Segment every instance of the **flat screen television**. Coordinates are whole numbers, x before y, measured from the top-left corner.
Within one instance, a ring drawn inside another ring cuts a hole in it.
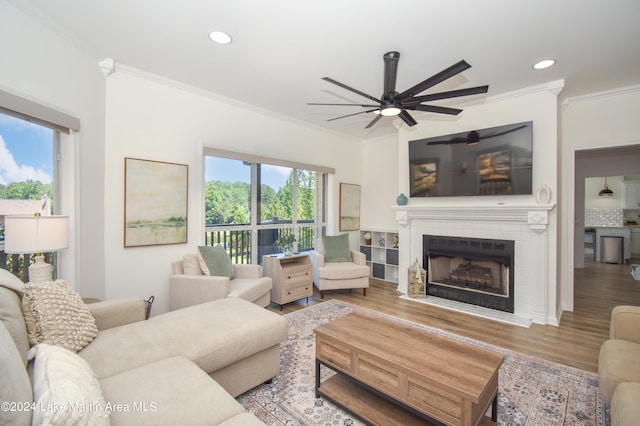
[[[409,148],[410,197],[437,197],[511,195],[532,194],[532,176],[533,122],[529,121],[461,133],[410,141]]]

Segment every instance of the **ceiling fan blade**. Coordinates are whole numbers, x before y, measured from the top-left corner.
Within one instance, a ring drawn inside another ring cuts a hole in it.
[[[488,134],[480,137],[479,139],[486,139],[500,136],[519,130],[523,128],[527,127],[527,125],[520,125],[520,126],[501,132]]]
[[[400,56],[399,52],[392,51],[386,53],[383,57],[385,66],[384,75],[384,80],[383,99],[391,101],[393,100],[395,93],[398,59],[399,61]]]
[[[395,98],[401,101],[410,98],[439,83],[450,78],[463,71],[471,67],[466,61],[462,60],[457,63],[421,82],[403,92]]]
[[[427,145],[446,145],[462,143],[467,143],[469,139],[465,137],[464,138],[460,137],[458,137],[448,140],[432,141],[427,143]]]
[[[339,82],[328,77],[323,77],[322,79],[338,86],[342,88],[350,91],[359,95],[367,98],[374,101],[375,102],[380,103],[380,100],[372,96],[358,90]]]
[[[375,115],[377,116],[364,128],[366,129],[370,128],[376,124],[382,117],[382,115]]]
[[[411,115],[405,110],[404,110],[397,116],[400,117],[409,127],[416,125],[417,123]]]
[[[374,109],[365,111],[361,111],[356,113],[349,114],[333,118],[326,120],[327,121],[332,121],[348,117],[358,115],[372,112],[377,110],[380,108],[376,108]]]
[[[380,106],[379,105],[365,104],[359,104],[339,103],[307,103],[307,105],[320,106],[357,106],[365,108],[370,107],[374,107],[379,108]]]
[[[403,102],[403,104],[408,104],[419,103],[437,100],[446,99],[477,94],[486,93],[488,90],[489,85],[484,85],[486,86],[481,86],[470,88],[456,90],[432,94],[420,96],[413,97],[408,99]]]
[[[456,115],[463,111],[460,109],[444,107],[439,106],[427,105],[417,104],[419,105],[411,105],[406,107],[406,109],[413,110],[443,114]]]

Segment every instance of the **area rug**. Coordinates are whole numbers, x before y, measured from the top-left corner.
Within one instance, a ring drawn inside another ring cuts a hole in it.
[[[356,418],[323,398],[315,398],[315,337],[312,330],[318,326],[358,310],[393,319],[423,330],[473,344],[505,355],[499,374],[498,425],[582,425],[589,426],[609,424],[607,409],[598,388],[598,379],[596,374],[583,371],[455,335],[441,330],[393,317],[336,300],[330,300],[284,316],[289,322],[288,337],[281,347],[281,372],[271,383],[260,386],[242,395],[238,399],[245,408],[269,425],[298,425],[355,426],[364,424]],[[321,381],[335,373],[326,368],[322,368]]]

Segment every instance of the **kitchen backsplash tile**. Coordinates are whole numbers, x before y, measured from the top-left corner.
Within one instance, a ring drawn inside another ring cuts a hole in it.
[[[585,226],[592,227],[620,227],[624,226],[625,216],[623,209],[585,209]]]
[[[624,219],[625,223],[630,221],[634,221],[640,223],[640,209],[625,209],[624,212]]]

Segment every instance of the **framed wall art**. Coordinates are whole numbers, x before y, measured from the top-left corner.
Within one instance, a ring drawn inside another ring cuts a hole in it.
[[[187,207],[188,165],[131,158],[125,158],[125,215],[124,246],[129,247],[187,243]]]
[[[340,214],[339,221],[339,231],[352,231],[360,229],[360,193],[361,195],[360,185],[353,184],[341,183],[340,186],[340,201],[339,210]]]

